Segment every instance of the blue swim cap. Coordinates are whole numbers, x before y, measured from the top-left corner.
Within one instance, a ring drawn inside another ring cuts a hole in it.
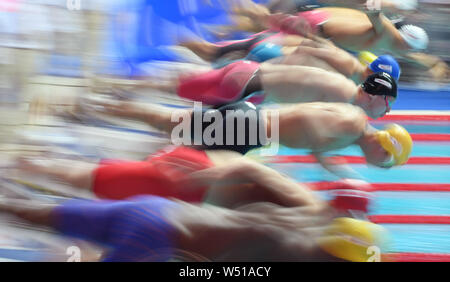
[[[401,73],[401,70],[399,65],[397,61],[392,56],[388,55],[383,55],[381,56],[380,56],[371,63],[368,67],[375,73],[385,72],[391,75],[394,79],[398,81]]]
[[[259,62],[264,62],[277,57],[283,56],[282,50],[281,46],[271,43],[260,43],[251,50],[246,58],[248,60]]]

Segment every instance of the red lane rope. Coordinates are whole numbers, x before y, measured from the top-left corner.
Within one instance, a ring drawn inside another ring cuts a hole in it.
[[[273,163],[317,163],[315,157],[311,156],[300,156],[296,155],[292,156],[286,155],[288,156],[278,156],[272,157],[268,160]],[[450,157],[413,157],[408,160],[407,164],[450,164]],[[331,157],[331,159],[339,160],[339,159],[344,161],[350,164],[365,164],[366,162],[365,157],[355,156],[341,156],[339,157]]]
[[[389,253],[385,254],[382,254],[382,260],[384,261],[399,262],[450,262],[450,254],[427,253]]]
[[[450,224],[450,216],[445,216],[411,215],[370,215],[368,217],[370,221],[379,224]]]
[[[372,182],[370,192],[383,191],[416,191],[437,192],[450,192],[450,184],[415,184],[393,183],[373,183]],[[312,189],[316,191],[320,191],[333,190],[339,188],[339,183],[333,182],[316,182],[312,183],[308,183],[308,186]]]
[[[402,115],[390,114],[376,120],[379,121],[406,121],[410,120],[415,121],[450,121],[450,115]]]
[[[411,134],[412,139],[415,141],[434,141],[443,142],[450,141],[450,134]]]

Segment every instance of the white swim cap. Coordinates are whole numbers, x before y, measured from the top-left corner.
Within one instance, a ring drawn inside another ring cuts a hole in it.
[[[429,40],[428,36],[425,30],[419,27],[412,25],[403,25],[399,30],[400,34],[410,47],[417,50],[423,50],[427,48],[429,41]]]

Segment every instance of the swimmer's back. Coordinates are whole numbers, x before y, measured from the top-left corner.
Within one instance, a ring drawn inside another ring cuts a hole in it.
[[[353,143],[361,136],[365,129],[367,121],[367,117],[361,108],[349,104],[339,103],[327,103],[317,102],[315,103],[309,103],[293,105],[281,109],[279,121],[280,142],[290,147],[310,149],[317,152],[343,148]]]
[[[311,56],[304,54],[294,53],[289,55],[269,60],[268,63],[274,64],[295,65],[314,67],[315,67],[329,71],[333,72],[337,72],[337,70],[332,67],[327,63],[324,61]]]
[[[320,101],[335,102],[350,102],[355,94],[357,89],[356,85],[351,81],[341,74],[336,72],[330,72],[320,68],[307,66],[293,65],[287,65],[263,63],[260,66],[260,74],[262,85],[268,99],[278,103],[307,103]]]

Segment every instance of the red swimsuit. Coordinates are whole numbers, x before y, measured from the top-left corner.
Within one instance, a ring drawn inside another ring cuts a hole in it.
[[[150,156],[146,161],[134,162],[103,162],[94,172],[94,179],[93,192],[98,196],[102,198],[117,199],[124,199],[131,196],[147,194],[164,197],[172,197],[191,202],[201,202],[208,187],[202,187],[193,189],[184,189],[177,181],[185,176],[186,172],[178,170],[170,162],[175,158],[183,161],[183,165],[195,164],[196,169],[205,169],[213,166],[205,152],[182,146],[180,147],[173,147],[160,151],[154,155]]]

